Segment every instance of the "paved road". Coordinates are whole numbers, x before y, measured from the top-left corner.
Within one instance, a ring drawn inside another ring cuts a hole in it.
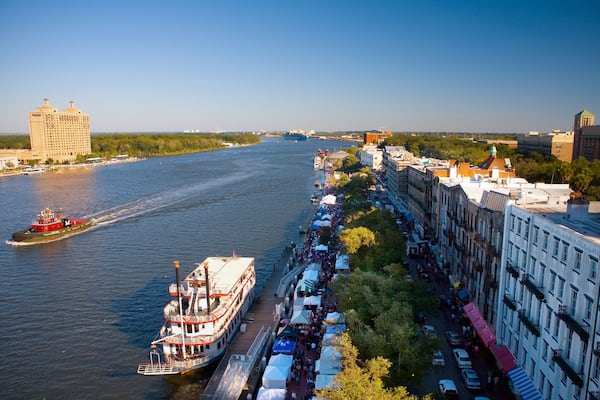
[[[461,400],[472,400],[476,396],[487,396],[491,399],[505,400],[514,398],[507,386],[506,381],[503,377],[495,388],[493,384],[488,388],[488,375],[494,367],[494,360],[488,353],[482,350],[476,355],[471,356],[473,368],[477,373],[481,382],[482,389],[476,391],[467,389],[464,384],[457,364],[452,353],[452,348],[444,336],[445,331],[456,331],[462,338],[462,328],[458,322],[452,321],[450,309],[445,306],[440,306],[438,315],[427,315],[426,324],[434,327],[442,343],[440,349],[444,355],[445,361],[445,367],[432,367],[424,373],[423,382],[413,389],[415,394],[422,395],[438,391],[438,383],[440,379],[451,379],[456,383]],[[430,283],[433,292],[431,296],[448,295],[450,287],[447,279],[442,279],[440,283],[434,280]],[[415,279],[419,279],[417,265],[425,263],[419,258],[408,258],[404,259],[410,269],[410,273]]]

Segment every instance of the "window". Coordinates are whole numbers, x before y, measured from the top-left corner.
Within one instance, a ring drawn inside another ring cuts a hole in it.
[[[570,310],[573,315],[575,315],[577,302],[578,292],[578,291],[576,288],[572,287],[571,290],[571,295]]]
[[[533,245],[537,246],[537,243],[539,239],[539,228],[538,226],[534,226],[533,236],[533,240],[532,241]]]
[[[554,329],[553,336],[556,338],[558,338],[559,334],[560,320],[559,318],[554,318],[555,323],[554,325]]]
[[[511,217],[511,224],[510,231],[513,232],[514,232],[515,228],[515,217],[513,214]]]
[[[540,372],[539,386],[538,390],[539,388],[540,393],[544,393],[544,387],[546,379],[546,378],[543,372]]]
[[[594,280],[596,279],[597,273],[598,263],[598,259],[596,258],[590,257],[590,278]]]
[[[558,258],[559,253],[560,239],[556,237],[554,237],[553,255],[554,258]]]
[[[536,261],[535,257],[530,257],[530,261],[529,272],[532,278],[535,279],[536,277]]]
[[[539,281],[541,286],[544,287],[545,287],[545,279],[546,267],[544,264],[540,263],[540,277]]]
[[[529,238],[529,223],[527,222],[525,222],[524,227],[524,236],[525,240],[528,240]]]
[[[593,300],[589,297],[586,294],[585,298],[586,302],[585,308],[586,306],[585,313],[585,319],[589,321],[591,320],[592,316],[593,304]]]
[[[548,388],[547,392],[546,399],[551,400],[553,400],[553,387],[552,383],[548,382]]]
[[[530,372],[529,374],[532,379],[535,375],[536,369],[536,364],[534,360],[532,359],[531,358]]]
[[[545,328],[549,331],[551,327],[552,315],[552,310],[550,306],[546,306],[546,321]]]
[[[550,293],[554,293],[555,289],[557,273],[553,271],[550,271],[550,280],[549,291]]]
[[[543,243],[542,247],[544,251],[547,251],[549,242],[549,233],[545,231],[544,230],[543,237]]]
[[[575,248],[575,257],[574,270],[578,272],[579,271],[581,267],[582,255],[583,255],[582,250]]]
[[[549,347],[548,341],[547,343],[544,339],[543,343],[542,352],[542,358],[543,360],[547,360],[547,356]]]
[[[565,242],[562,242],[562,249],[561,258],[561,262],[565,263],[567,262],[568,256],[569,244]]]
[[[592,373],[593,378],[597,380],[600,378],[600,359],[599,357],[595,357],[594,360],[594,369]]]
[[[521,236],[522,226],[522,219],[520,218],[518,218],[517,229],[517,235]]]
[[[561,277],[559,277],[559,282],[557,298],[562,301],[564,294],[565,280]]]

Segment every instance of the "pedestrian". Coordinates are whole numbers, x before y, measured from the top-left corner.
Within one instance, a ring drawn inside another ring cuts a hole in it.
[[[496,389],[500,380],[500,378],[497,374],[494,378],[494,390]]]
[[[487,384],[487,389],[490,390],[491,390],[492,386],[492,375],[491,371],[488,371]]]

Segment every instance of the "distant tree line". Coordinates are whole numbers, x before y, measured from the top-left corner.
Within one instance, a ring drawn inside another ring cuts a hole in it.
[[[224,142],[239,145],[257,144],[261,140],[259,136],[251,133],[229,134],[220,134],[202,133],[194,134],[180,133],[176,134],[158,133],[156,134],[100,134],[91,136],[92,153],[80,156],[77,161],[84,161],[88,157],[111,157],[121,154],[141,157],[167,155],[189,153],[219,149],[225,147]],[[28,135],[0,135],[0,149],[30,149],[30,140]]]

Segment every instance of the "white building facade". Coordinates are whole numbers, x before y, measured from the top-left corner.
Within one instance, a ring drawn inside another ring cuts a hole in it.
[[[527,194],[519,194],[517,199],[509,201],[505,211],[502,251],[502,271],[499,278],[499,305],[496,326],[497,342],[507,346],[545,399],[556,400],[600,398],[600,331],[599,321],[600,276],[598,269],[600,250],[600,213],[589,213],[589,203],[568,200],[568,194],[558,191],[544,199],[539,197],[528,200]]]

